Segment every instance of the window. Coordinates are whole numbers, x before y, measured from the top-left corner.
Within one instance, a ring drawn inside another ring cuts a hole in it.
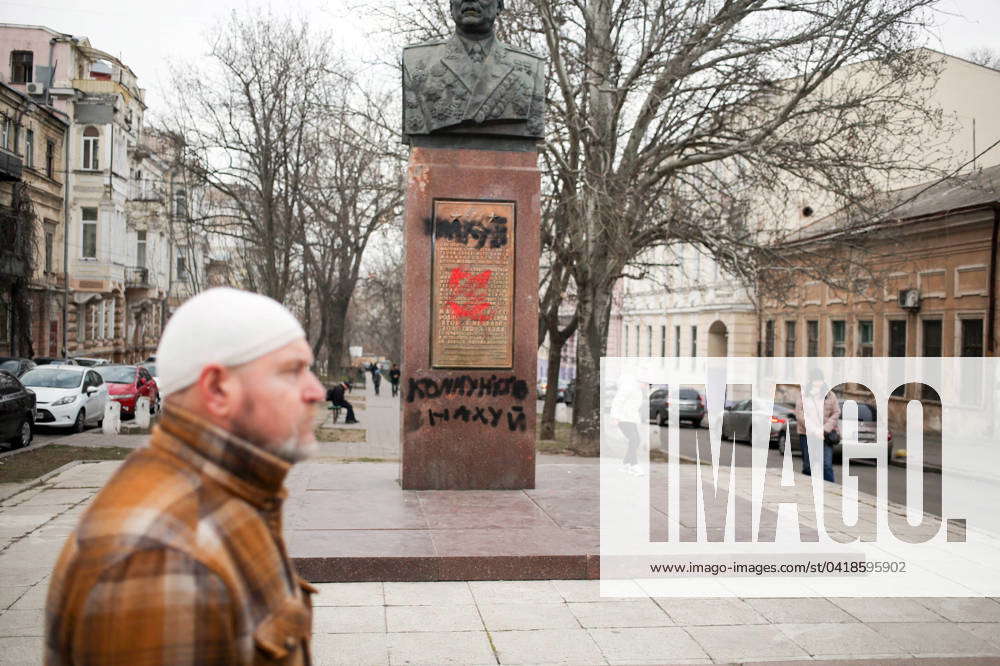
[[[85,341],[86,337],[86,312],[87,304],[82,304],[77,307],[77,341],[81,343]]]
[[[680,357],[681,353],[681,328],[679,325],[675,327],[675,351],[674,353],[675,357]]]
[[[10,143],[13,132],[13,128],[11,119],[4,115],[5,116],[0,116],[0,148],[6,150],[10,150]]]
[[[52,140],[46,140],[46,157],[45,159],[46,163],[45,170],[47,178],[53,178],[54,170],[54,161],[55,145]]]
[[[922,323],[923,329],[922,352],[922,356],[927,357],[940,357],[942,354],[942,324],[941,320],[926,319]]]
[[[764,356],[769,357],[773,357],[774,355],[775,339],[774,320],[766,320],[765,325]]]
[[[99,170],[99,142],[100,132],[95,126],[89,126],[84,129],[83,136],[83,148],[82,153],[83,159],[82,168],[86,170]]]
[[[97,329],[96,337],[102,340],[106,338],[106,316],[107,318],[106,309],[107,304],[104,300],[100,301],[98,306],[95,310]]]
[[[667,328],[665,325],[661,327],[661,341],[660,356],[665,358],[666,354],[666,332]]]
[[[142,230],[137,232],[137,241],[136,264],[138,268],[146,268],[147,231]]]
[[[622,355],[626,357],[629,356],[629,329],[628,325],[623,325],[623,341],[624,349],[623,347]]]
[[[981,357],[983,354],[983,319],[961,319],[961,356],[966,357]]]
[[[182,218],[186,218],[188,214],[187,198],[185,189],[178,189],[175,194],[175,215]]]
[[[836,357],[844,357],[846,354],[846,323],[842,320],[833,320],[831,323],[831,356]]]
[[[696,358],[697,354],[697,326],[691,326],[691,356]]]
[[[653,341],[653,326],[647,326],[647,357],[652,357],[653,353],[652,349]]]
[[[33,52],[29,51],[11,51],[11,73],[10,82],[16,84],[32,82],[33,60]]]
[[[82,257],[96,259],[97,257],[97,231],[98,209],[85,207],[82,211]]]
[[[0,343],[9,343],[11,330],[10,303],[5,300],[0,300]]]
[[[902,320],[894,320],[889,322],[889,334],[888,355],[891,357],[902,357],[906,356],[906,342],[907,330],[906,321]]]
[[[45,230],[45,272],[50,273],[53,271],[54,230]]]
[[[873,357],[873,322],[870,320],[862,320],[858,322],[858,356],[863,357]]]
[[[108,303],[108,337],[112,339],[116,337],[115,331],[116,321],[116,302],[113,300]]]
[[[188,276],[187,277],[186,257],[182,254],[179,253],[176,258],[176,270],[177,278],[181,280],[186,280]],[[627,334],[626,337],[626,348],[628,347],[627,340]],[[626,355],[628,354],[626,349]]]
[[[33,168],[34,166],[34,132],[30,129],[26,131],[25,144],[25,166]]]
[[[817,357],[819,354],[819,322],[816,320],[809,320],[806,322],[807,326],[807,356],[812,357]]]
[[[796,350],[796,322],[792,321],[785,321],[785,357],[794,357]]]
[[[922,355],[925,357],[940,357],[942,354],[942,320],[936,320],[928,319],[922,321],[923,334],[922,345]],[[939,401],[940,397],[934,389],[926,384],[922,384],[922,399],[930,401]]]

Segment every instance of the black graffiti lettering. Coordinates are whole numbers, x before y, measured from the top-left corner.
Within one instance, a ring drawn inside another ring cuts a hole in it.
[[[462,405],[455,409],[452,413],[453,419],[457,421],[460,420],[467,423],[469,420],[471,413],[467,407]]]
[[[529,391],[527,382],[512,375],[499,377],[495,374],[488,377],[475,377],[467,375],[437,379],[431,378],[408,378],[406,401],[413,402],[417,400],[434,399],[445,396],[486,397],[497,397],[511,395],[516,399],[523,401],[528,397]]]
[[[432,235],[436,238],[449,240],[467,245],[472,244],[477,249],[482,249],[487,246],[496,249],[504,247],[508,242],[508,220],[504,217],[494,216],[485,224],[477,220],[464,220],[457,218],[446,219],[440,218],[433,220],[429,218],[424,220],[425,233]]]
[[[434,412],[433,409],[428,409],[429,421],[430,425],[435,426],[438,420],[443,421],[449,421],[449,411],[446,407],[442,412]]]
[[[503,414],[503,409],[495,409],[492,407],[487,407],[492,417],[490,425],[495,428],[498,425]]]
[[[513,406],[507,414],[507,419],[509,428],[512,432],[517,430],[526,431],[526,416],[522,406]],[[514,417],[514,413],[517,413],[517,418]]]
[[[411,378],[409,378],[408,383],[407,402],[413,402],[415,397],[418,397],[423,400],[426,396],[425,392],[420,387],[418,381]]]
[[[473,422],[477,421],[481,421],[484,425],[488,424],[487,418],[485,414],[485,408],[481,407],[474,407],[475,412],[472,417]]]
[[[512,396],[518,400],[523,400],[527,398],[528,394],[528,385],[526,381],[515,378],[512,390]]]

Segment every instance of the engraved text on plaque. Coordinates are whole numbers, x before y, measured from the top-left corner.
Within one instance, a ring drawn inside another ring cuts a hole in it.
[[[431,366],[441,368],[511,368],[513,364],[513,318],[515,205],[511,202],[435,200],[433,220],[429,229],[433,239],[432,329]]]

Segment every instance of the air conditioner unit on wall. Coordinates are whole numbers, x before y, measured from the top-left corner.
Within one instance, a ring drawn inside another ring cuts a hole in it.
[[[898,304],[901,308],[909,310],[920,310],[920,293],[918,289],[905,289],[898,292]]]
[[[45,94],[45,84],[40,82],[30,82],[26,84],[26,90],[27,94],[36,96],[40,96]]]

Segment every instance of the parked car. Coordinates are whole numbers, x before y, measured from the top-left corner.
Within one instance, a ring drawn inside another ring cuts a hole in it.
[[[122,415],[134,415],[138,398],[147,397],[150,403],[152,412],[157,412],[160,402],[158,386],[146,368],[141,366],[127,365],[110,365],[94,368],[101,376],[108,388],[108,399],[120,402]]]
[[[877,409],[874,404],[863,402],[857,402],[857,440],[859,444],[875,444],[877,440]],[[891,431],[887,431],[887,445],[888,461],[893,459],[893,437]],[[842,459],[842,446],[843,438],[841,442],[833,446],[834,459]],[[839,422],[841,435],[844,433],[843,418],[845,400],[841,399],[839,403],[841,418]]]
[[[78,365],[73,359],[53,357],[46,357],[35,357],[33,360],[37,366],[48,365]]]
[[[159,378],[157,370],[157,365],[155,361],[146,361],[138,365],[146,369],[152,377],[158,388],[159,386]]]
[[[696,389],[681,387],[679,391],[679,400],[678,409],[680,422],[688,421],[694,427],[699,427],[705,415],[705,402],[703,397]],[[664,426],[668,423],[670,406],[668,388],[662,387],[654,389],[650,395],[649,407],[650,411],[649,418],[656,421],[658,425]]]
[[[536,396],[537,400],[544,400],[545,398],[547,387],[547,381],[539,381],[536,386]]]
[[[24,358],[0,357],[0,370],[9,372],[16,377],[20,377],[28,371],[35,367],[36,363],[30,359]]]
[[[567,384],[563,392],[563,401],[568,405],[572,405],[575,401],[575,379],[567,382]]]
[[[47,365],[34,368],[21,378],[21,382],[36,394],[34,424],[58,427],[71,427],[81,433],[89,423],[101,424],[108,395],[108,389],[100,375],[94,370],[83,366],[67,365]]]
[[[753,411],[752,399],[727,403],[723,413],[722,425],[723,431],[722,436],[735,442],[740,441],[750,443],[752,439],[752,424],[754,419],[762,413]],[[763,415],[769,418],[770,429],[769,444],[783,450],[789,432],[791,432],[791,439],[793,450],[798,450],[798,438],[796,432],[795,414],[794,405],[782,403],[774,403],[772,413]]]
[[[8,442],[14,449],[29,446],[32,440],[33,424],[36,400],[35,394],[29,390],[11,373],[7,371],[0,371],[0,441]]]
[[[73,360],[77,365],[91,367],[107,365],[111,365],[110,361],[106,359],[89,357],[74,357]]]

